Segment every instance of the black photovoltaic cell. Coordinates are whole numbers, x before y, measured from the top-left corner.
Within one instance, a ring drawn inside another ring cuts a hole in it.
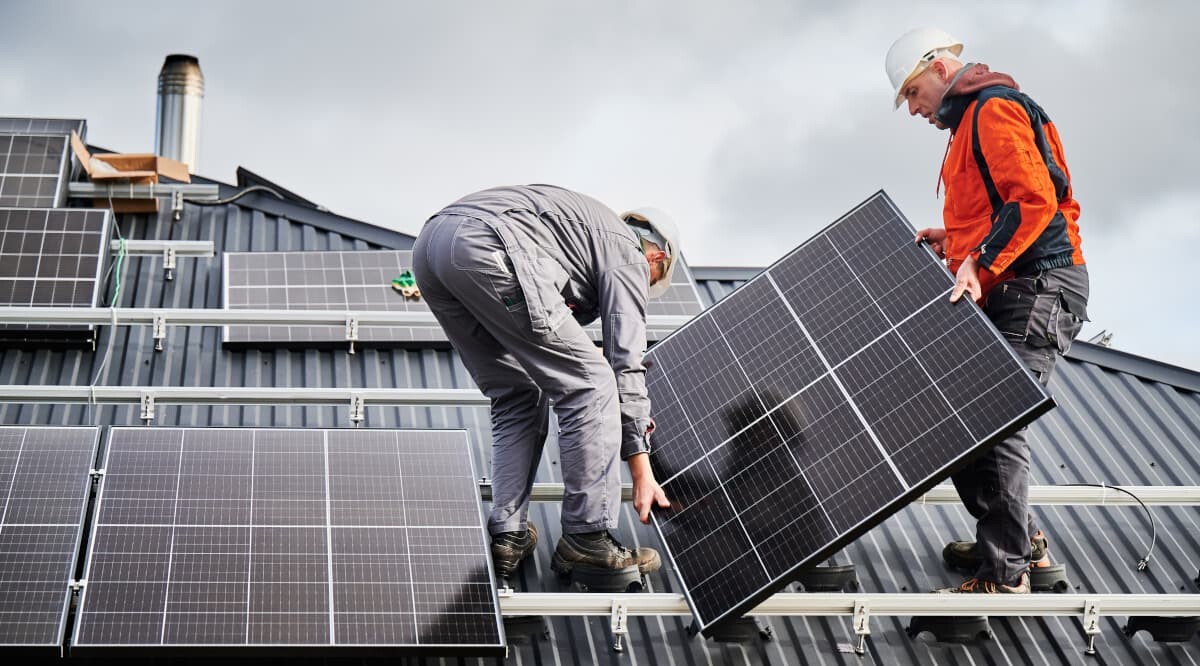
[[[60,650],[81,535],[84,510],[90,486],[90,471],[94,463],[98,438],[98,428],[28,427],[0,427],[0,599],[0,648],[10,648]]]
[[[231,309],[356,310],[398,312],[429,312],[427,305],[419,300],[408,300],[391,287],[391,280],[412,267],[411,251],[385,250],[381,251],[272,252],[225,253],[225,306]],[[225,343],[236,345],[311,345],[345,344],[345,328],[330,326],[227,326],[225,330]],[[648,302],[647,315],[695,315],[703,309],[688,268],[682,259],[666,294]],[[359,330],[359,343],[367,345],[443,342],[447,340],[439,326],[362,326]],[[670,333],[675,328],[649,325],[647,332],[649,340],[656,340]],[[596,323],[588,328],[595,340],[600,338],[600,326]]]
[[[916,231],[881,191],[649,351],[647,382],[657,424],[651,461],[673,508],[655,515],[655,522],[683,584],[699,627],[707,633],[714,624],[741,615],[791,579],[801,567],[815,565],[937,483],[972,455],[1034,419],[1053,404],[980,310],[969,302],[948,303],[953,280],[929,250],[912,242]]]
[[[52,208],[61,205],[65,199],[65,184],[70,164],[67,135],[13,134],[0,132],[0,207]]]
[[[112,428],[89,548],[86,585],[76,622],[73,649],[169,649],[232,654],[329,651],[472,655],[502,655],[504,643],[470,448],[464,431]]]

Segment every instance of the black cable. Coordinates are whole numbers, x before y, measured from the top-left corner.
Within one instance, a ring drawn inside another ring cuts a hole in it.
[[[1141,506],[1149,520],[1151,527],[1151,543],[1145,555],[1137,562],[1137,571],[1144,571],[1148,568],[1152,552],[1156,544],[1156,521],[1151,511],[1136,494],[1124,488],[1105,484],[1085,483],[1071,483],[1065,485],[1069,486],[1086,487],[1092,487],[1104,489],[1112,489],[1123,493],[1131,497]]]
[[[275,196],[281,200],[285,200],[285,197],[274,189],[264,185],[255,185],[246,188],[225,199],[211,200],[196,200],[185,197],[185,200],[193,204],[204,206],[211,206],[228,204],[248,194],[258,191],[265,191]]]

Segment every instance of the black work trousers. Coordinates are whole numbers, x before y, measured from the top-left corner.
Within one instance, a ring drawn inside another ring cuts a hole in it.
[[[1026,428],[999,443],[952,477],[956,489],[965,507],[977,519],[976,542],[983,561],[974,576],[982,580],[1012,585],[1029,566],[1031,551],[1030,539],[1038,529],[1028,507],[1030,458]],[[1031,372],[1045,386],[1048,382],[1059,354],[1066,352],[1087,318],[1086,305],[1089,293],[1087,266],[1073,265],[1008,280],[994,287],[985,301],[984,310]]]

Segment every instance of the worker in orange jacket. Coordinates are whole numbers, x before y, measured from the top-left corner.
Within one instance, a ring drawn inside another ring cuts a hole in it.
[[[1081,209],[1073,196],[1063,148],[1056,128],[1039,105],[1021,91],[1012,78],[980,64],[965,64],[958,59],[964,45],[943,31],[921,27],[899,37],[887,53],[886,66],[895,94],[896,109],[906,103],[910,113],[951,134],[939,181],[946,189],[942,227],[919,230],[916,242],[928,242],[957,279],[949,300],[956,303],[965,293],[978,302],[1034,376],[1045,386],[1059,354],[1067,351],[1086,319],[1089,279],[1081,248],[1078,220]],[[1028,511],[1029,450],[1024,429],[1001,442],[952,478],[959,496],[977,522],[976,540],[950,542],[942,553],[947,565],[973,574],[961,584],[938,592],[965,593],[1029,593],[1029,568],[1050,565],[1047,541]]]

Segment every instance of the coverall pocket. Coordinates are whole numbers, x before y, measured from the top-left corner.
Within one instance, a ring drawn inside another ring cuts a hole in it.
[[[1031,278],[1014,278],[1000,283],[989,292],[985,305],[985,310],[989,317],[1002,334],[1012,342],[1023,342],[1027,340],[1030,322],[1033,317],[1038,298],[1035,281]]]
[[[1053,347],[1063,354],[1068,352],[1074,339],[1081,330],[1086,313],[1081,299],[1069,298],[1066,289],[1059,289],[1037,295],[1028,323],[1026,339],[1030,345],[1038,347]]]

